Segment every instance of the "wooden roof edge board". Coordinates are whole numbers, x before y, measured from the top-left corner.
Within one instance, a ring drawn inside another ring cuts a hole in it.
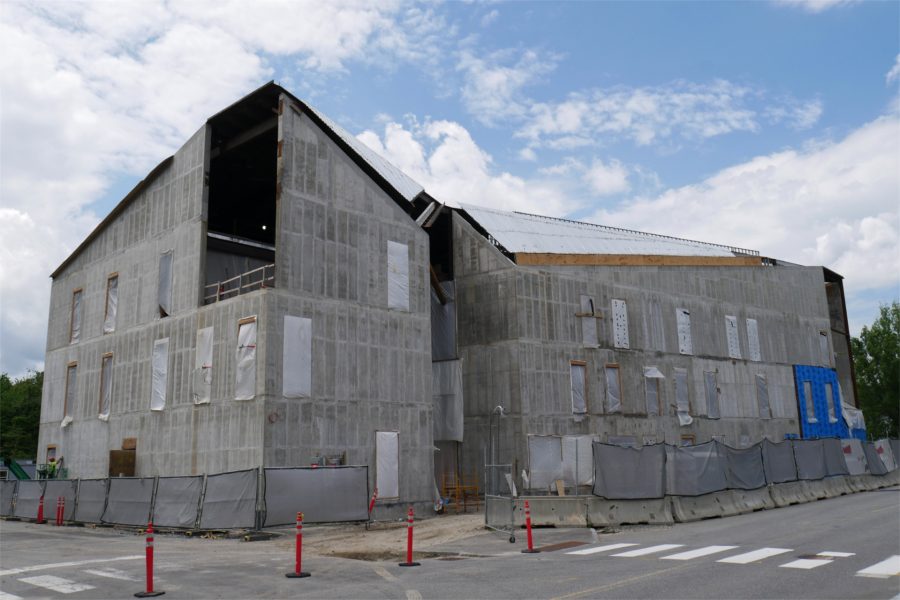
[[[572,254],[526,253],[515,253],[515,259],[517,264],[521,266],[761,266],[765,264],[763,258],[759,256],[740,256],[726,257],[704,256],[642,255]]]
[[[54,279],[62,273],[88,245],[96,239],[106,226],[121,214],[134,198],[150,185],[174,160],[174,155],[163,160],[122,199],[112,210],[70,254],[49,277]]]

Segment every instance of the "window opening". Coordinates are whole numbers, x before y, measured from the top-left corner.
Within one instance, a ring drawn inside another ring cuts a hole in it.
[[[767,378],[765,374],[759,373],[756,376],[756,380],[757,396],[759,416],[762,419],[769,419],[772,417],[767,386]]]
[[[690,317],[690,312],[682,308],[676,308],[677,329],[680,354],[687,355],[693,354]]]
[[[64,420],[68,419],[74,410],[77,393],[77,362],[72,362],[67,365],[65,393],[64,397],[63,416]]]
[[[717,377],[716,372],[704,372],[704,383],[707,406],[707,416],[711,419],[716,419],[720,418],[719,394],[717,384]]]
[[[582,335],[582,342],[585,347],[594,348],[598,348],[597,319],[598,315],[595,311],[593,298],[586,295],[580,295],[580,312],[578,316],[581,323]]]
[[[170,250],[160,254],[159,264],[158,287],[158,309],[160,318],[164,318],[168,316],[172,313],[172,296],[173,274],[173,252]]]
[[[760,347],[759,343],[758,328],[757,320],[749,318],[746,321],[748,343],[748,347],[750,360],[758,362],[761,361]]]
[[[211,398],[214,333],[214,327],[211,326],[197,330],[193,386],[193,403],[198,404],[205,404],[210,402]]]
[[[613,324],[613,344],[615,348],[620,348],[627,349],[630,347],[628,329],[627,307],[625,300],[613,299],[612,302]]]
[[[728,357],[733,358],[740,359],[741,355],[738,332],[737,319],[735,316],[727,316],[726,314],[725,318],[726,334],[728,350]]]
[[[235,388],[235,400],[247,400],[255,397],[256,389],[256,360],[257,326],[256,317],[242,318],[239,322],[237,351],[236,355]]]
[[[103,333],[111,333],[115,331],[117,314],[118,298],[118,273],[109,274],[107,281],[105,310],[104,315]]]
[[[284,319],[283,354],[283,390],[282,395],[287,398],[311,397],[312,329],[312,319],[285,315]]]
[[[110,414],[112,383],[112,373],[113,353],[104,353],[101,358],[100,389],[98,416],[101,420],[107,420]]]
[[[838,422],[836,414],[836,405],[833,384],[829,382],[824,384],[825,388],[825,392],[826,404],[828,413],[829,423],[834,423]]]
[[[680,425],[683,426],[689,425],[694,421],[690,415],[690,403],[688,375],[687,369],[679,368],[674,369],[675,376],[674,380],[675,388],[676,410]]]
[[[823,331],[819,331],[819,341],[821,362],[824,366],[831,367],[831,354],[829,346],[829,342],[827,332]]]
[[[817,423],[818,421],[816,414],[813,398],[813,390],[811,381],[803,381],[803,392],[806,409],[807,423]]]
[[[696,434],[684,434],[680,436],[680,446],[691,446],[696,445]]]
[[[618,364],[607,364],[605,368],[607,407],[607,413],[618,413],[622,411],[622,398],[621,391],[620,368]]]
[[[70,343],[77,343],[80,339],[81,335],[83,306],[82,307],[83,291],[81,287],[73,290],[71,311],[70,318]]]
[[[650,367],[644,367],[645,395],[646,411],[649,416],[661,414],[660,405],[660,380],[666,378],[656,366]]]
[[[393,431],[376,431],[376,483],[380,499],[399,498],[399,432]]]
[[[587,378],[586,363],[583,361],[570,361],[570,368],[572,412],[576,415],[585,415],[587,411],[586,393],[587,395]]]
[[[409,249],[407,244],[392,241],[388,241],[387,252],[388,308],[409,311],[409,288],[410,284],[409,271]]]
[[[152,367],[150,409],[153,411],[161,411],[165,408],[167,397],[168,361],[169,338],[164,338],[154,341],[151,363]]]

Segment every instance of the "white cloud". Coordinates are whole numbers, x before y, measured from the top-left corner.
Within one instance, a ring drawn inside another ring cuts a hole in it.
[[[886,75],[886,83],[888,84],[892,83],[897,80],[900,76],[900,54],[898,54],[892,67]]]
[[[828,9],[855,4],[860,0],[774,0],[774,4],[779,5],[799,8],[809,13],[820,13]]]
[[[614,160],[606,163],[596,159],[585,174],[585,179],[589,185],[593,193],[598,196],[605,196],[625,193],[631,188],[628,179],[629,174],[627,169],[618,161]]]
[[[498,18],[500,14],[498,10],[494,9],[488,13],[483,16],[480,22],[482,27],[487,27],[492,23]]]
[[[838,141],[812,143],[804,151],[788,150],[763,156],[723,170],[700,183],[669,190],[655,197],[639,198],[610,209],[597,211],[590,220],[606,224],[761,250],[761,254],[803,264],[828,266],[846,277],[848,287],[857,291],[892,286],[897,289],[900,270],[900,218],[898,206],[900,139],[897,134],[900,118],[890,114],[867,124]]]

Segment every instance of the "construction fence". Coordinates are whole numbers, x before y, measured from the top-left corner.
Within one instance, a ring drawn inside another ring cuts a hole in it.
[[[37,519],[40,501],[44,497],[44,515],[54,512],[58,498],[65,498],[64,520],[69,522],[140,526],[152,521],[158,527],[210,530],[245,529],[294,524],[298,510],[304,512],[304,521],[310,523],[368,520],[368,466],[335,466],[330,467],[261,468],[207,475],[172,477],[127,477],[96,479],[0,481],[0,516]]]

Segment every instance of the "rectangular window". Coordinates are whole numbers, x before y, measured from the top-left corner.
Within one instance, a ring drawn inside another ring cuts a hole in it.
[[[620,413],[622,410],[622,401],[620,375],[619,365],[609,364],[604,367],[605,369],[607,408],[607,413]]]
[[[680,436],[680,446],[691,446],[696,445],[696,434],[684,434]]]
[[[197,330],[196,347],[192,392],[194,404],[205,404],[210,402],[211,398],[214,327],[208,327]]]
[[[407,244],[388,241],[388,253],[387,258],[388,274],[388,307],[393,309],[409,311],[409,249]]]
[[[716,419],[720,418],[719,395],[717,385],[717,377],[716,372],[704,372],[704,383],[707,407],[707,416],[711,419]]]
[[[163,411],[166,405],[167,395],[168,359],[169,338],[163,338],[154,341],[151,362],[152,373],[151,382],[151,390],[150,409],[153,411]]]
[[[83,291],[80,287],[73,291],[70,319],[70,343],[76,343],[80,340],[82,325],[83,301]]]
[[[806,418],[808,423],[818,423],[813,398],[812,381],[803,381],[803,391],[806,410]]]
[[[106,292],[106,300],[103,329],[103,333],[110,333],[115,331],[116,325],[118,298],[118,274],[114,273],[108,276]]]
[[[737,322],[737,318],[734,316],[727,316],[726,314],[725,319],[726,333],[728,352],[728,357],[733,358],[740,359],[741,355]]]
[[[594,302],[593,298],[585,295],[580,295],[580,315],[583,343],[584,347],[593,348],[598,347],[598,343],[597,326],[595,314]]]
[[[677,368],[674,370],[675,378],[675,388],[676,410],[680,425],[685,426],[691,424],[693,420],[690,414],[690,408],[688,374],[687,369]]]
[[[63,419],[70,417],[74,412],[77,395],[77,362],[72,362],[67,365],[65,390],[63,412]]]
[[[615,348],[629,349],[629,340],[627,310],[626,302],[624,300],[612,299],[613,326],[613,344]]]
[[[759,417],[762,419],[770,419],[772,415],[771,414],[767,384],[767,379],[765,374],[760,373],[756,375],[756,380],[757,396]]]
[[[570,361],[570,368],[571,390],[572,410],[573,414],[582,415],[587,412],[586,402],[587,380],[586,363],[582,361]]]
[[[661,415],[660,404],[660,380],[664,379],[664,376],[656,366],[644,367],[645,396],[646,406],[646,411],[648,415]]]
[[[826,405],[828,413],[829,423],[837,423],[838,421],[836,414],[836,405],[834,391],[832,383],[825,383],[825,393]]]
[[[676,308],[677,331],[678,335],[679,350],[680,354],[687,355],[693,355],[690,317],[690,312],[682,308]]]
[[[823,331],[819,331],[819,337],[820,359],[822,364],[827,367],[831,367],[831,354],[829,346],[829,342],[827,332]]]
[[[247,400],[255,397],[256,389],[256,359],[257,327],[256,316],[241,319],[239,323],[237,352],[236,350],[235,391],[235,400]]]
[[[111,400],[112,392],[112,373],[113,353],[105,353],[101,359],[100,390],[98,416],[101,420],[108,420],[110,413]]]
[[[48,445],[46,449],[46,457],[45,461],[49,463],[51,458],[55,461],[57,454],[57,445]]]
[[[284,316],[283,356],[283,396],[287,398],[305,398],[311,396],[312,331],[312,324],[311,319],[291,316]]]
[[[382,499],[399,498],[399,433],[395,431],[376,431],[376,484],[378,491],[378,497]]]
[[[758,328],[757,320],[748,318],[746,322],[749,356],[750,360],[758,362],[761,361],[760,347],[759,343]]]
[[[160,319],[172,314],[173,276],[173,252],[170,250],[160,255],[159,264],[158,287],[158,307]]]

